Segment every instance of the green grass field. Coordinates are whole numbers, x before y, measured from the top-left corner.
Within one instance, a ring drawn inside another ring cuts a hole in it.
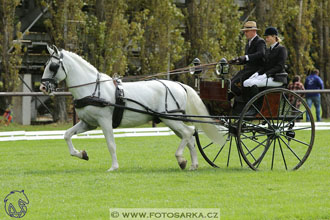
[[[176,136],[160,137],[116,138],[117,152],[120,167],[118,171],[111,173],[105,172],[110,166],[110,157],[104,139],[84,140],[72,140],[77,149],[86,149],[90,158],[88,162],[70,156],[64,140],[0,142],[0,219],[12,219],[5,213],[3,200],[10,191],[24,189],[29,201],[27,214],[21,219],[109,219],[109,208],[221,208],[221,219],[330,219],[330,153],[328,141],[328,131],[317,131],[313,151],[304,165],[297,171],[269,171],[255,172],[246,167],[240,168],[239,164],[234,164],[230,167],[216,169],[209,166],[198,153],[200,167],[197,171],[179,170],[174,154],[179,142]],[[189,152],[186,148],[185,154],[190,164]]]

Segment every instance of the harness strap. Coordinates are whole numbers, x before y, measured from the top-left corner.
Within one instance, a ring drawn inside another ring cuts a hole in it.
[[[155,80],[163,84],[166,89],[165,98],[165,113],[168,112],[169,112],[167,107],[168,106],[167,103],[167,99],[168,93],[170,94],[172,98],[175,102],[178,109],[176,110],[171,110],[170,112],[181,112],[185,113],[185,111],[180,109],[180,105],[179,104],[175,98],[172,92],[167,85],[163,82],[157,79]]]
[[[97,76],[96,83],[94,92],[93,92],[92,96],[94,97],[97,89],[98,91],[98,97],[100,97],[100,75],[98,71]]]
[[[115,96],[116,101],[116,105],[119,105],[125,107],[124,95],[124,91],[121,82],[121,80],[117,79],[113,81],[116,87]],[[120,124],[122,120],[123,116],[124,108],[119,108],[115,106],[114,109],[112,119],[112,126],[113,128],[117,128]]]
[[[105,100],[101,98],[88,96],[81,99],[75,100],[74,99],[74,104],[75,108],[80,108],[84,107],[88,105],[96,105],[102,107],[109,106],[116,107],[135,112],[143,114],[151,115],[152,116],[162,118],[179,121],[192,122],[202,123],[213,124],[218,124],[219,122],[212,120],[202,120],[190,119],[193,118],[202,118],[215,119],[219,119],[219,116],[209,116],[187,115],[181,115],[161,113],[152,110],[146,106],[141,103],[137,102],[135,102],[145,109],[146,110],[142,110],[125,106],[118,105]],[[230,116],[233,118],[239,118],[239,116]]]

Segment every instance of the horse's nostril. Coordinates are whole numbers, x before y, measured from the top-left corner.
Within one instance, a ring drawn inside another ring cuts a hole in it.
[[[42,91],[46,90],[46,87],[44,85],[40,85],[39,89]]]

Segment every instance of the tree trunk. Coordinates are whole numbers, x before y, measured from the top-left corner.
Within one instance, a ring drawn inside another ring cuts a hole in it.
[[[96,16],[98,19],[98,21],[105,21],[105,7],[104,0],[96,0],[95,9],[96,7]]]
[[[321,1],[320,6],[320,13],[322,17],[318,19],[321,26],[319,31],[320,39],[319,37],[320,43],[320,52],[319,56],[320,62],[320,73],[323,80],[324,80],[325,88],[329,89],[330,87],[330,60],[329,55],[330,57],[329,36],[329,17],[328,13],[327,13],[330,7],[326,0],[325,1]],[[330,94],[322,94],[322,118],[329,118],[330,116]]]
[[[256,16],[258,19],[258,21],[257,26],[259,27],[263,27],[265,23],[266,19],[265,19],[267,16],[266,9],[267,5],[267,1],[265,0],[257,0],[256,3]]]
[[[322,116],[320,117],[325,118],[329,118],[330,116],[330,94],[328,93],[323,93],[321,96],[321,100]]]

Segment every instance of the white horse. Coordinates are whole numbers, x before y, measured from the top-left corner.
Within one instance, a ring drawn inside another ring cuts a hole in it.
[[[112,79],[107,75],[98,72],[96,68],[76,54],[65,50],[59,50],[54,46],[53,48],[47,47],[51,56],[46,64],[41,83],[40,90],[46,94],[51,94],[54,90],[58,82],[65,80],[66,84],[76,101],[93,94],[97,95],[111,103],[115,103],[115,92],[116,88]],[[125,98],[129,98],[157,112],[164,112],[179,108],[187,114],[196,115],[208,115],[208,111],[198,95],[192,88],[186,85],[171,81],[161,80],[151,80],[149,81],[143,81],[122,83]],[[116,148],[112,124],[114,107],[112,106],[101,107],[90,105],[80,108],[75,109],[80,120],[76,125],[66,131],[64,137],[67,143],[71,155],[79,158],[89,160],[86,151],[79,151],[74,148],[71,139],[73,135],[94,129],[98,126],[102,128],[112,160],[111,168],[107,171],[112,171],[118,169],[119,165],[117,161]],[[176,135],[181,138],[181,142],[175,154],[177,160],[179,165],[183,170],[186,167],[187,161],[183,156],[184,147],[187,145],[190,151],[191,161],[191,165],[190,169],[194,170],[198,168],[198,161],[195,147],[194,129],[190,127],[181,121],[162,118],[160,116],[160,120],[173,130]],[[123,115],[120,127],[131,127],[141,125],[153,119],[152,115],[136,112],[125,109]],[[207,136],[216,143],[220,144],[224,143],[224,139],[223,135],[215,125],[206,123],[198,123]],[[146,109],[140,105],[131,101],[126,101],[126,107],[146,111]],[[167,94],[170,91],[174,96]]]

